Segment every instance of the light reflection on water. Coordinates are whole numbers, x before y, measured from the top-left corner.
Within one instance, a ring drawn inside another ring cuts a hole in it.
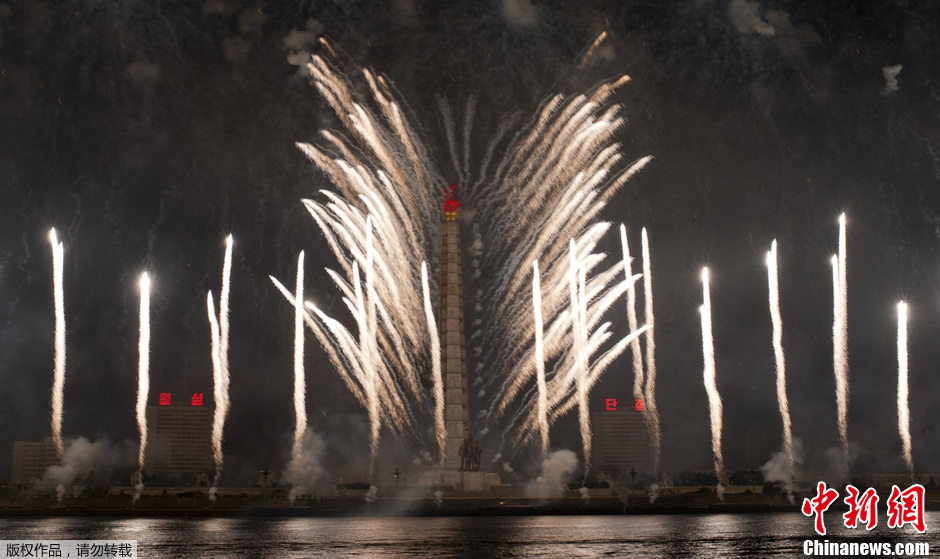
[[[803,541],[815,537],[810,519],[794,513],[784,514],[504,517],[246,519],[220,518],[197,519],[17,518],[0,521],[0,539],[15,540],[64,539],[137,540],[140,556],[183,559],[260,557],[283,558],[341,557],[370,558],[409,557],[486,557],[501,558],[598,557],[681,557],[686,558],[803,556]],[[940,549],[936,528],[940,523],[940,513],[932,512],[927,515],[928,533],[919,536],[908,527],[901,531],[887,529],[883,518],[874,532],[841,528],[841,514],[828,514],[826,523],[832,532],[826,539],[857,538],[878,542],[930,542],[932,552]]]

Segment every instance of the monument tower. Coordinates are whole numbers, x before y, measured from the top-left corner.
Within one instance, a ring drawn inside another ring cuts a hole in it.
[[[445,424],[447,435],[445,467],[459,467],[461,462],[459,454],[468,434],[469,420],[468,389],[464,324],[462,270],[459,223],[456,218],[461,205],[457,196],[457,184],[451,184],[442,207],[444,216],[441,259],[439,327],[441,341],[445,396]]]
[[[451,185],[442,206],[444,216],[442,236],[440,288],[440,306],[438,310],[438,324],[441,342],[442,371],[444,384],[444,412],[447,435],[445,461],[425,471],[421,477],[421,483],[429,486],[448,487],[459,492],[480,493],[504,486],[498,474],[483,471],[480,462],[482,451],[478,441],[474,441],[469,427],[470,421],[463,306],[462,268],[459,224],[456,218],[461,206],[457,193],[457,185]]]

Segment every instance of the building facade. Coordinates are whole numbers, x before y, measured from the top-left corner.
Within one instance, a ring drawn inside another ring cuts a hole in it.
[[[43,474],[49,466],[59,464],[56,455],[56,450],[51,437],[47,437],[41,442],[14,441],[13,446],[11,476],[11,484],[28,483],[42,478]]]
[[[172,401],[168,394],[161,394],[161,405],[148,406],[147,411],[148,442],[145,456],[144,473],[148,475],[162,475],[172,479],[191,475],[197,477],[201,474],[211,475],[214,470],[212,439],[213,407],[202,405],[201,393],[197,401],[195,394],[188,402]]]
[[[616,478],[632,472],[640,473],[653,473],[653,454],[644,418],[645,411],[641,402],[636,403],[631,400],[626,406],[616,399],[607,399],[602,409],[593,411],[591,420],[594,434],[593,444],[595,457],[593,469],[597,472],[605,473]]]

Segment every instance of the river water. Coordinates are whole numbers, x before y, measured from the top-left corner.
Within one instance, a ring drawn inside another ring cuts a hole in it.
[[[686,558],[803,556],[805,540],[854,541],[892,543],[928,542],[932,556],[940,552],[940,512],[927,513],[927,532],[921,535],[909,528],[888,530],[885,517],[879,518],[879,526],[870,533],[863,529],[848,530],[841,526],[841,513],[827,514],[826,524],[831,533],[825,538],[814,535],[812,520],[797,513],[781,514],[748,514],[510,517],[240,519],[228,518],[9,518],[0,520],[0,540],[137,540],[139,557],[202,559],[255,557],[276,558],[350,557],[359,558],[424,557],[433,558],[512,558],[681,557]]]

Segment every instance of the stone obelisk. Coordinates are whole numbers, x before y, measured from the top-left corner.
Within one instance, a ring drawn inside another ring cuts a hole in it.
[[[468,390],[464,325],[462,271],[459,224],[456,218],[460,208],[455,185],[451,185],[442,207],[444,215],[441,261],[439,327],[441,341],[445,396],[445,424],[447,436],[445,469],[459,468],[461,464],[460,451],[468,434],[469,419]]]

